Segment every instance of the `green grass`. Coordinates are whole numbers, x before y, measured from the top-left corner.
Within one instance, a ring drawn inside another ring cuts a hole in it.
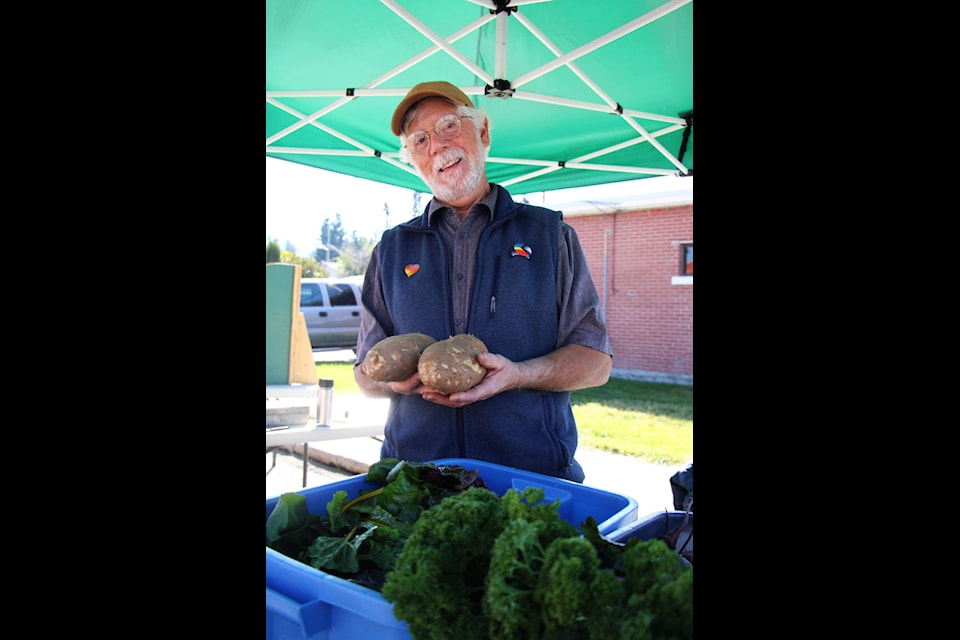
[[[611,378],[604,386],[575,391],[571,395],[571,402],[578,427],[580,445],[587,448],[604,450],[639,457],[650,462],[674,465],[691,463],[693,459],[693,387],[680,385]]]
[[[355,381],[353,374],[353,369],[354,361],[348,362],[320,362],[316,363],[316,369],[319,378],[330,379],[334,381],[334,395],[354,395],[361,394],[359,387]]]
[[[689,386],[611,378],[604,386],[572,392],[571,399],[573,412],[578,425],[580,446],[639,457],[649,462],[676,465],[688,464],[693,461],[693,387]],[[361,393],[353,378],[353,361],[345,362],[317,362],[316,367],[319,378],[333,379],[335,394],[352,395]]]

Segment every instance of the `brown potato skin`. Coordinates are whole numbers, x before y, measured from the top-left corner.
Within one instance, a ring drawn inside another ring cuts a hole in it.
[[[411,333],[387,337],[376,344],[368,351],[363,362],[363,372],[374,381],[381,382],[400,381],[405,380],[418,371],[418,362],[421,354],[427,346],[436,342],[432,337],[421,333]]]
[[[479,353],[487,352],[487,346],[478,338],[469,334],[461,334],[432,344],[425,348],[419,359],[418,371],[422,384],[445,393],[452,393],[467,390],[477,385],[485,377],[487,370],[478,361],[477,357]]]

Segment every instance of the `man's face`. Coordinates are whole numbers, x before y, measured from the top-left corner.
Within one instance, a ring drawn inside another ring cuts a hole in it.
[[[486,193],[485,166],[486,155],[485,146],[490,143],[485,122],[480,124],[469,118],[461,118],[461,130],[455,138],[447,140],[439,137],[434,126],[441,117],[449,114],[456,115],[456,107],[440,98],[427,98],[420,103],[415,117],[406,128],[407,135],[420,130],[428,132],[429,142],[424,152],[412,155],[414,166],[431,190],[435,197],[444,202],[452,204],[474,193],[483,181],[483,192]]]

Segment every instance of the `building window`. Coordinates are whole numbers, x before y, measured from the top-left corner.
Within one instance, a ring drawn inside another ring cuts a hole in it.
[[[693,242],[677,242],[680,248],[679,273],[671,277],[671,284],[676,285],[693,285]]]
[[[693,276],[694,271],[693,268],[694,261],[693,260],[693,244],[685,244],[681,246],[681,268],[680,275]]]

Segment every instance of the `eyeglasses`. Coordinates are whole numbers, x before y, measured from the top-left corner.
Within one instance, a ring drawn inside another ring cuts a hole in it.
[[[439,138],[446,140],[454,139],[461,132],[461,116],[451,114],[440,117],[435,124],[434,128]],[[421,154],[426,152],[430,145],[429,135],[427,131],[420,130],[409,134],[406,138],[406,143],[412,154]],[[462,117],[469,118],[469,116],[462,116]]]

